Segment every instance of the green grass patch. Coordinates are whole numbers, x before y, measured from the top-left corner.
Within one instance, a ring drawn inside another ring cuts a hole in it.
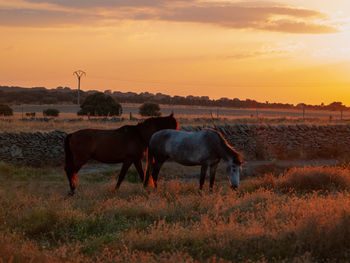
[[[62,170],[53,168],[38,168],[28,167],[22,166],[24,167],[17,167],[0,161],[0,181],[22,181],[39,180],[57,182],[65,180],[62,176]]]

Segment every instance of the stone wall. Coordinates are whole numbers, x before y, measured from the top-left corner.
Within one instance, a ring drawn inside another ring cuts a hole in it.
[[[38,166],[58,166],[62,164],[64,160],[64,155],[63,140],[66,136],[66,132],[56,131],[48,133],[43,133],[39,132],[31,133],[0,133],[0,160],[9,163],[21,165]]]
[[[278,125],[274,126],[266,125],[236,125],[232,126],[219,126],[215,128],[220,131],[232,146],[235,146],[238,150],[242,152],[247,160],[271,160],[275,159],[279,160],[292,159],[322,159],[345,158],[350,157],[350,125]],[[183,127],[184,130],[192,130],[192,127]]]
[[[232,145],[244,154],[245,160],[262,160],[285,159],[322,159],[345,158],[350,156],[350,125],[329,125],[325,126],[295,125],[279,125],[275,126],[265,125],[236,125],[232,126],[217,126],[216,129],[220,131],[228,141]],[[64,159],[63,140],[67,133],[60,131],[53,131],[55,132],[45,133],[38,132],[32,133],[0,133],[0,161],[21,165],[40,166],[59,166],[63,164]],[[180,129],[187,131],[194,131],[202,129],[202,127],[185,126]]]

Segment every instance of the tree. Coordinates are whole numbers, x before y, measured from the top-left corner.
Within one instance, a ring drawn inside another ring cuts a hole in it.
[[[13,112],[12,107],[11,109],[8,105],[0,104],[0,116],[12,116],[13,114]]]
[[[331,103],[327,106],[325,107],[329,110],[334,111],[342,110],[346,110],[346,107],[341,103],[343,102],[334,102],[332,103]]]
[[[81,105],[81,109],[78,113],[78,115],[102,116],[120,116],[122,113],[122,106],[114,99],[109,95],[105,94],[101,92],[97,92],[95,93],[90,95],[86,97],[86,98]]]
[[[140,106],[139,109],[139,114],[142,116],[160,116],[161,114],[159,105],[156,103],[148,102],[146,102]]]
[[[59,110],[51,108],[44,110],[43,111],[43,115],[45,116],[58,117],[59,115]]]

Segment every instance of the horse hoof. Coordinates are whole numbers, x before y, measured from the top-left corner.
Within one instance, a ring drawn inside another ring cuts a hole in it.
[[[232,186],[231,187],[232,191],[234,192],[238,192],[238,187]]]
[[[72,190],[68,191],[68,196],[74,196],[74,191],[70,191]]]

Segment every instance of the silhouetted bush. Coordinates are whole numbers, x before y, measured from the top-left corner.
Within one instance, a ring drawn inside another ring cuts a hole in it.
[[[156,103],[148,102],[146,102],[140,106],[139,109],[139,114],[142,116],[160,116],[161,114],[159,105]]]
[[[28,117],[33,117],[31,118],[35,117],[36,113],[34,112],[27,112],[24,114]]]
[[[109,95],[99,92],[93,94],[86,97],[86,98],[81,105],[81,109],[78,113],[78,115],[102,116],[120,116],[122,113],[122,106],[114,99]]]
[[[51,108],[44,110],[43,111],[43,115],[46,116],[57,117],[59,114],[59,110]]]
[[[0,116],[12,116],[13,114],[13,110],[7,105],[0,104]]]

